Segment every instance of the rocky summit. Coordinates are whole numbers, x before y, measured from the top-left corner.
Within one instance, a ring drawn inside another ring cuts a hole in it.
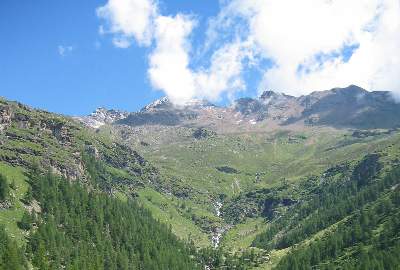
[[[128,113],[126,112],[121,111],[112,109],[108,109],[100,107],[101,108],[98,108],[88,116],[78,117],[74,118],[80,121],[87,126],[93,128],[98,128],[106,124],[110,124],[123,119],[127,117]]]
[[[121,124],[132,126],[158,125],[163,126],[202,126],[217,130],[221,129],[225,131],[245,129],[256,129],[260,127],[265,130],[277,126],[306,125],[330,126],[338,128],[362,128],[366,129],[393,128],[400,126],[400,105],[389,92],[369,92],[359,87],[352,85],[345,88],[335,88],[330,90],[313,92],[308,95],[297,97],[271,91],[265,91],[257,98],[242,98],[235,100],[231,106],[225,107],[220,107],[204,100],[192,100],[183,105],[177,106],[170,102],[166,96],[142,108],[139,112],[126,113],[115,110],[98,109],[89,116],[77,118],[89,127],[97,128],[105,124]]]

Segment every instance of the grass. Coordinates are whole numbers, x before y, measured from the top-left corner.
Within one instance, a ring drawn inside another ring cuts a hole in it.
[[[149,188],[146,188],[139,191],[139,200],[143,206],[151,211],[154,217],[163,223],[170,224],[173,232],[180,238],[186,241],[190,238],[197,246],[204,247],[210,245],[210,240],[208,239],[208,235],[203,232],[196,226],[186,218],[181,215],[177,210],[177,206],[174,206],[174,202],[169,198]]]
[[[267,226],[263,218],[256,218],[252,219],[248,218],[244,223],[238,224],[229,230],[224,237],[222,242],[222,246],[228,250],[235,252],[237,251],[244,250],[250,247],[257,234],[258,234],[266,230]]]
[[[150,146],[135,146],[143,156],[154,164],[165,178],[168,186],[187,187],[193,190],[185,204],[193,208],[193,213],[197,216],[206,216],[212,221],[215,215],[212,203],[219,198],[223,193],[228,201],[241,193],[261,188],[279,186],[283,178],[295,184],[310,175],[319,175],[328,168],[342,162],[357,160],[366,154],[384,149],[385,153],[392,156],[400,154],[400,149],[390,149],[400,145],[400,138],[399,133],[386,135],[373,136],[356,140],[351,135],[352,131],[323,128],[313,128],[301,132],[292,131],[265,133],[222,135],[201,140],[196,140],[187,136],[169,135],[173,130],[166,131],[164,135],[174,137],[174,141],[166,144],[150,144]],[[235,226],[223,237],[223,246],[229,249],[247,248],[258,232],[254,227],[258,224],[261,228],[262,219],[249,219],[243,223]],[[165,217],[164,220],[178,230],[187,226],[194,228],[191,233],[197,230],[191,219],[185,216],[176,204],[169,204],[168,212],[176,213],[172,221]],[[219,172],[216,167],[227,166],[235,169],[239,173],[229,173]],[[165,210],[153,205],[153,210],[156,216],[169,216],[160,214]],[[260,174],[259,181],[256,181],[256,174]],[[153,141],[152,137],[147,140]]]
[[[245,135],[222,136],[205,140],[182,141],[166,145],[143,153],[147,158],[153,161],[163,174],[180,180],[199,190],[205,190],[212,195],[224,194],[230,197],[235,196],[238,192],[263,187],[267,187],[275,184],[283,177],[291,179],[297,179],[301,176],[315,172],[320,172],[327,165],[317,156],[320,146],[334,142],[337,138],[322,136],[314,137],[315,142],[310,144],[302,143],[290,143],[286,140],[281,139],[276,142],[267,142],[269,134],[255,134],[251,136]],[[220,166],[228,166],[238,170],[239,174],[226,174],[215,169]],[[254,183],[257,172],[262,174],[260,182]]]
[[[4,225],[7,232],[9,233],[10,237],[16,240],[18,244],[22,245],[25,241],[24,235],[23,231],[18,228],[17,223],[21,218],[25,210],[21,200],[24,196],[28,189],[29,184],[26,182],[26,178],[21,168],[12,167],[4,163],[0,163],[0,173],[6,177],[8,182],[15,184],[15,189],[10,189],[13,205],[10,209],[0,210],[0,223]]]
[[[287,249],[278,250],[274,250],[269,253],[270,259],[257,267],[251,268],[254,270],[267,270],[274,269],[274,268],[279,262],[291,249],[292,248],[285,248]]]

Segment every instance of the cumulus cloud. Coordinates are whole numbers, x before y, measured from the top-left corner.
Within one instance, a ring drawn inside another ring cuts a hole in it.
[[[243,68],[243,61],[250,56],[252,50],[248,50],[249,42],[243,42],[239,39],[221,46],[211,54],[210,64],[206,67],[200,66],[191,68],[191,48],[190,37],[197,23],[193,17],[181,13],[174,16],[165,16],[158,13],[156,3],[149,0],[110,0],[106,5],[97,9],[98,16],[104,19],[109,26],[109,31],[102,26],[100,28],[100,34],[113,33],[113,42],[116,47],[123,48],[130,47],[134,38],[141,45],[147,46],[155,45],[149,56],[149,66],[148,73],[151,84],[154,88],[164,91],[169,98],[176,104],[183,104],[194,98],[202,98],[216,101],[224,91],[231,95],[236,91],[244,89],[245,85],[240,76]]]
[[[113,42],[116,47],[125,48],[129,47],[132,43],[134,39],[140,44],[149,45],[151,41],[152,31],[152,25],[154,17],[157,16],[157,6],[155,2],[151,0],[109,0],[107,4],[97,9],[97,15],[106,22],[106,26],[101,25],[99,29],[100,34],[105,34],[109,33],[114,35]]]
[[[122,48],[129,47],[135,39],[140,46],[151,46],[148,73],[152,87],[163,90],[176,104],[181,104],[192,98],[202,98],[217,100],[223,93],[232,96],[239,91],[247,88],[241,73],[250,66],[265,61],[272,64],[261,67],[259,91],[269,89],[296,95],[305,94],[312,91],[346,86],[356,84],[369,90],[390,90],[400,92],[400,55],[397,50],[400,46],[400,0],[361,0],[357,1],[337,0],[242,0],[220,1],[221,9],[219,15],[209,19],[206,41],[202,44],[192,44],[192,38],[196,33],[197,22],[193,17],[182,14],[172,15],[161,15],[154,0],[109,0],[107,4],[97,10],[98,16],[104,19],[107,25],[99,29],[104,33],[112,33],[115,46]],[[204,56],[209,57],[207,66],[193,65],[193,46],[204,52]]]
[[[249,45],[239,41],[227,44],[214,52],[211,58],[211,65],[207,68],[201,68],[194,70],[190,68],[190,51],[191,47],[188,38],[196,24],[194,20],[189,17],[179,14],[174,17],[159,16],[156,20],[155,25],[155,32],[156,48],[150,56],[150,62],[149,77],[154,87],[158,89],[164,90],[171,100],[177,104],[183,104],[193,98],[202,98],[210,100],[217,100],[223,92],[232,93],[245,87],[240,75],[243,67],[242,63],[244,58],[249,56],[249,51],[244,49]]]
[[[159,16],[155,21],[155,31],[154,36],[156,40],[156,48],[149,57],[150,67],[148,72],[152,83],[155,88],[164,90],[174,103],[183,103],[192,98],[195,94],[194,80],[193,75],[189,68],[189,59],[188,52],[190,49],[187,39],[193,28],[194,22],[188,17],[179,14],[174,17]]]
[[[305,0],[301,1],[283,0],[278,1],[268,0],[236,0],[226,5],[220,15],[218,20],[232,22],[232,17],[240,17],[246,20],[249,31],[247,35],[253,38],[263,53],[263,57],[273,60],[274,65],[265,71],[261,88],[269,88],[294,94],[301,94],[316,90],[327,89],[338,86],[346,86],[350,84],[356,84],[370,90],[389,90],[400,91],[400,83],[397,78],[400,73],[399,55],[396,51],[400,46],[400,2],[396,0],[371,0],[349,1],[343,0],[327,1]]]
[[[246,85],[241,75],[245,65],[244,60],[251,60],[253,57],[252,43],[249,41],[236,40],[223,46],[215,51],[211,58],[211,66],[206,70],[201,70],[195,73],[196,96],[214,101],[218,99],[223,93],[227,93],[229,97],[233,98],[233,95],[238,91],[246,89]]]

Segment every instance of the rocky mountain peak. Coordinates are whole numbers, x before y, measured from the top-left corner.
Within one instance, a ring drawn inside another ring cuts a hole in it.
[[[159,109],[163,109],[172,107],[173,105],[168,98],[169,97],[164,97],[159,99],[158,99],[147,105],[140,110],[142,112],[149,112],[154,111]]]
[[[81,122],[87,126],[94,128],[98,128],[106,124],[109,124],[122,119],[126,118],[129,114],[126,112],[113,109],[107,109],[103,107],[99,107],[93,112],[90,115],[81,117],[73,117],[76,119]]]
[[[289,100],[291,100],[295,99],[295,97],[281,93],[268,90],[262,93],[259,98],[264,104],[280,104],[289,102]]]
[[[176,105],[171,102],[168,97],[165,97],[158,99],[142,108],[139,112],[153,112],[159,110],[170,110],[191,109],[199,109],[204,107],[215,106],[213,104],[206,100],[198,99],[192,99],[188,101],[182,105]]]
[[[133,112],[129,114],[126,118],[117,123],[122,124],[133,126],[153,125],[172,126],[181,124],[187,121],[190,121],[197,118],[204,110],[203,109],[216,106],[205,100],[195,99],[190,100],[182,105],[176,105],[171,102],[168,97],[164,97],[149,104],[144,107],[138,112]]]
[[[236,100],[233,106],[233,109],[238,112],[239,112],[243,115],[251,115],[257,113],[263,113],[265,110],[263,103],[258,100],[259,99],[247,98],[241,98]]]
[[[89,116],[78,118],[81,122],[90,127],[97,128],[105,124],[121,124],[133,127],[146,126],[193,126],[197,127],[210,126],[216,128],[235,130],[238,125],[255,128],[262,127],[256,123],[267,122],[274,125],[288,125],[292,124],[305,125],[321,125],[342,128],[381,128],[394,127],[400,125],[398,118],[400,111],[400,104],[396,103],[389,92],[370,92],[358,86],[352,85],[344,88],[334,88],[329,90],[312,92],[311,94],[296,97],[268,90],[263,92],[259,98],[239,98],[229,107],[218,107],[205,100],[193,99],[182,105],[175,105],[166,97],[161,98],[147,105],[137,112],[128,113],[115,110],[110,110],[103,108],[99,108]]]
[[[269,99],[273,97],[276,97],[280,95],[281,94],[270,90],[267,90],[265,91],[260,95],[260,99],[265,100],[265,99]]]
[[[350,85],[350,86],[343,88],[335,88],[331,90],[332,92],[337,93],[341,93],[349,95],[365,94],[369,92],[368,91],[358,86],[354,85]]]

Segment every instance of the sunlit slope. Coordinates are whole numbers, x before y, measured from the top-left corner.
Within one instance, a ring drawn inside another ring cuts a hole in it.
[[[196,128],[163,128],[162,132],[148,133],[146,137],[130,139],[131,145],[155,166],[163,177],[163,182],[159,184],[158,194],[166,200],[165,206],[151,202],[154,213],[170,213],[161,218],[182,234],[186,231],[189,235],[203,245],[205,236],[209,242],[214,231],[224,227],[222,243],[225,248],[235,250],[248,246],[257,234],[262,231],[264,222],[260,219],[263,205],[258,205],[260,201],[253,202],[249,199],[239,201],[239,206],[235,205],[234,200],[250,192],[270,188],[276,188],[286,184],[290,187],[280,194],[294,200],[301,200],[301,188],[291,189],[291,185],[297,185],[313,175],[320,175],[329,168],[344,162],[358,160],[367,154],[383,150],[389,151],[391,145],[400,144],[399,133],[394,130],[377,130],[369,132],[323,127],[303,127],[299,129],[283,129],[265,132],[219,134],[211,133],[199,139],[193,136]],[[245,204],[244,215],[237,224],[230,219],[230,208],[235,207],[239,209]],[[222,202],[221,216],[217,216],[216,202]],[[167,139],[169,143],[159,143]],[[246,208],[248,201],[252,206]],[[189,223],[196,227],[184,225]],[[188,231],[182,228],[193,228]],[[180,218],[174,218],[177,213]]]

